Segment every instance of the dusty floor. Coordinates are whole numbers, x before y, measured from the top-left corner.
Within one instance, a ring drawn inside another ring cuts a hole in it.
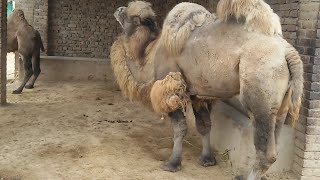
[[[162,120],[138,104],[128,102],[117,89],[113,82],[60,82],[56,83],[36,84],[35,90],[26,90],[20,95],[11,95],[14,84],[9,86],[8,99],[10,104],[5,107],[0,107],[0,178],[9,179],[110,179],[212,179],[220,180],[231,179],[232,173],[226,168],[219,166],[205,168],[197,164],[197,158],[200,153],[200,139],[192,131],[186,139],[194,145],[184,143],[183,169],[176,173],[165,172],[160,169],[161,164],[170,156],[172,144],[172,133],[168,120]],[[292,179],[290,175],[285,174],[272,179]]]

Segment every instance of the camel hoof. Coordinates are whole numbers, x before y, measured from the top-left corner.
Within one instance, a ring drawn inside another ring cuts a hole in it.
[[[236,176],[232,179],[235,180],[245,180],[245,177],[243,175],[239,175],[237,176]]]
[[[181,162],[179,163],[175,163],[168,162],[164,163],[164,164],[162,168],[164,171],[175,172],[180,171],[181,169]]]
[[[15,90],[11,93],[14,94],[21,94],[22,91],[20,90]]]
[[[199,160],[198,161],[201,166],[205,167],[212,166],[216,165],[216,159],[213,157],[206,157],[200,156]]]
[[[35,87],[32,85],[26,85],[25,88],[28,89],[33,89]]]

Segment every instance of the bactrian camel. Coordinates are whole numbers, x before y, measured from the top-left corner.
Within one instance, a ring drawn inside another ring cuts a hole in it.
[[[31,26],[27,21],[24,15],[24,12],[20,9],[15,9],[9,17],[8,19],[7,32],[7,52],[18,52],[20,58],[22,59],[25,73],[24,78],[21,84],[17,89],[13,91],[13,94],[20,94],[24,87],[28,89],[32,89],[36,80],[40,74],[41,71],[40,66],[40,50],[45,51],[43,45],[41,38],[40,33]],[[32,80],[26,85],[29,80],[32,75]]]
[[[211,153],[210,144],[210,138],[211,122],[210,117],[211,103],[216,99],[227,99],[238,95],[241,103],[252,120],[255,128],[254,135],[254,143],[257,155],[255,164],[251,171],[245,175],[237,176],[236,179],[260,179],[275,161],[277,156],[276,147],[282,125],[288,113],[294,122],[298,119],[303,87],[303,65],[298,53],[282,36],[279,18],[263,0],[220,0],[217,9],[217,17],[209,12],[202,6],[192,3],[181,3],[175,6],[167,15],[160,33],[155,22],[155,15],[150,3],[139,1],[130,2],[127,7],[119,7],[114,15],[123,28],[123,34],[114,43],[111,50],[112,64],[117,81],[123,93],[132,100],[137,100],[152,106],[155,112],[168,115],[172,122],[174,133],[174,143],[173,150],[170,160],[164,164],[164,169],[170,171],[180,170],[182,157],[182,144],[187,132],[186,119],[184,115],[186,104],[191,102],[195,116],[197,129],[202,136],[203,147],[199,162],[204,166],[215,165],[215,160]]]

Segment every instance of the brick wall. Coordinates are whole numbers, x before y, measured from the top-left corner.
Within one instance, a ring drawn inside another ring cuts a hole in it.
[[[125,5],[125,3],[121,1],[114,1],[96,0],[89,1],[85,0],[49,0],[49,8],[48,27],[48,55],[83,57],[106,57],[108,53],[105,49],[109,49],[114,38],[114,35],[119,31],[119,27],[112,14],[117,7]]]
[[[292,45],[295,45],[297,36],[298,13],[299,11],[299,0],[266,0],[267,3],[271,6],[275,13],[277,13],[281,19],[281,21],[283,33],[284,38],[288,40]]]
[[[0,104],[5,104],[6,102],[6,58],[7,52],[6,48],[7,40],[7,0],[0,0]]]
[[[109,56],[109,50],[115,38],[121,31],[119,24],[116,21],[113,16],[114,11],[121,6],[127,5],[127,1],[95,0],[90,1],[84,0],[50,0],[49,5],[48,40],[48,55],[64,56],[105,58]],[[150,0],[157,14],[157,18],[158,24],[162,24],[163,19],[167,13],[173,6],[182,1],[183,0],[167,0],[163,1],[155,0]],[[195,2],[208,7],[209,0],[194,0],[189,2]]]
[[[320,35],[319,12],[320,2],[318,1],[300,0],[300,6],[296,46],[299,51],[305,66],[304,70],[305,82],[304,94],[305,94],[300,121],[297,127],[296,146],[296,155],[294,169],[300,176],[301,174],[303,180],[320,179],[320,83],[319,85],[320,77],[320,39],[319,41]]]
[[[304,87],[304,97],[299,122],[296,128],[295,145],[295,156],[293,165],[293,169],[298,176],[303,180],[309,180],[320,179],[320,82],[320,34],[319,11],[320,1],[301,0],[267,0],[277,14],[281,17],[281,21],[283,28],[285,38],[297,48],[304,63],[304,76],[305,80]]]
[[[48,49],[48,10],[48,0],[34,0],[34,9],[33,24],[34,28],[40,32],[43,43],[46,50]]]

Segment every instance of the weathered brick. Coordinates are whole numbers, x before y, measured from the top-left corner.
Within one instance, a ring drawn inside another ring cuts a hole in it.
[[[312,117],[308,117],[307,120],[307,125],[310,126],[320,126],[320,118]]]
[[[299,179],[302,180],[319,180],[320,177],[312,176],[303,176]]]
[[[320,135],[320,126],[308,126],[306,129],[306,134],[311,135]]]
[[[315,168],[320,167],[320,161],[318,160],[304,160],[303,168],[304,167],[305,168],[309,168],[307,167],[311,168]]]
[[[303,156],[304,155],[303,157],[306,159],[315,160],[320,160],[320,152],[304,152]]]
[[[305,176],[319,176],[320,179],[320,168],[303,168],[302,171],[302,175]]]

